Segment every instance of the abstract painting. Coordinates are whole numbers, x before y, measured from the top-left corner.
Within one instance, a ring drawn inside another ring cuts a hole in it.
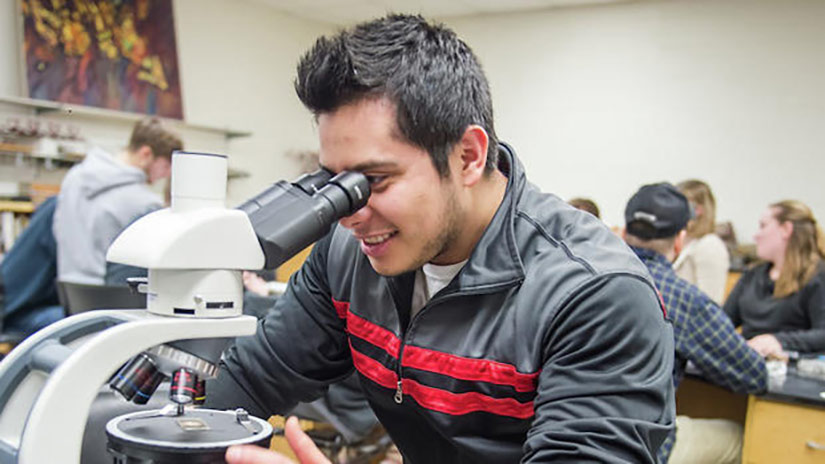
[[[172,0],[20,0],[23,22],[25,67],[28,91],[31,98],[181,119],[183,112],[172,5]]]

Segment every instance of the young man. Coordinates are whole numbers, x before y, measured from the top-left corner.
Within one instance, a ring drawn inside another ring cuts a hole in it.
[[[244,407],[263,418],[318,396],[325,386],[356,369],[370,404],[404,456],[404,463],[472,463],[594,461],[652,463],[673,422],[672,331],[644,267],[601,222],[530,185],[512,148],[496,141],[488,83],[473,52],[451,31],[418,17],[391,15],[320,40],[299,62],[295,89],[303,102],[317,116],[321,164],[332,171],[362,171],[373,183],[368,205],[342,221],[319,243],[278,302],[281,316],[264,318],[256,335],[239,339],[227,353],[217,381],[207,387],[207,404],[216,407]],[[232,463],[277,462],[282,459],[252,447],[230,448],[226,459]],[[291,421],[286,434],[304,462],[321,462]]]
[[[52,227],[57,246],[58,280],[88,284],[104,284],[106,269],[105,254],[112,242],[126,226],[139,217],[162,206],[162,199],[150,189],[147,184],[169,177],[171,168],[171,156],[174,150],[181,150],[183,145],[181,139],[169,130],[156,118],[147,118],[137,123],[133,129],[127,149],[117,158],[97,147],[90,150],[83,162],[71,169],[64,178],[57,201]]]
[[[676,365],[674,371],[674,385],[678,386],[683,376],[687,362],[691,361],[708,380],[736,392],[757,394],[765,392],[767,387],[767,372],[764,361],[736,331],[722,309],[695,286],[677,276],[671,264],[676,258],[684,242],[687,224],[692,216],[688,200],[678,189],[667,183],[644,185],[628,202],[625,213],[626,227],[623,237],[647,267],[661,294],[673,325],[676,354]],[[741,460],[742,429],[738,424],[726,420],[693,419],[679,415],[675,432],[671,433],[659,451],[660,462],[680,463],[684,462],[737,463]]]

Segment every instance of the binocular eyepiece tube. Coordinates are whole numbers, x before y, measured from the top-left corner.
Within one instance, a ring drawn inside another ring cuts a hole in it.
[[[280,181],[265,191],[238,207],[248,215],[265,255],[265,269],[272,269],[278,266],[303,249],[327,234],[336,221],[352,214],[365,205],[371,192],[367,177],[361,173],[344,171],[334,176],[327,170],[322,169],[301,177],[293,183]]]

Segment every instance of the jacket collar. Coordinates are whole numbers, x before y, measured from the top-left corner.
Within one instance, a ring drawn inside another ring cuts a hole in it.
[[[498,169],[507,177],[507,185],[504,197],[497,211],[474,248],[467,263],[458,275],[458,288],[454,289],[455,280],[446,290],[450,291],[450,287],[459,292],[470,292],[477,293],[496,290],[521,282],[524,278],[524,270],[516,241],[514,225],[518,205],[527,182],[523,166],[516,156],[514,151],[509,145],[501,143],[499,147]]]
[[[667,268],[672,268],[672,263],[662,254],[650,249],[642,248],[633,246],[629,246],[634,252],[647,267],[654,263]]]

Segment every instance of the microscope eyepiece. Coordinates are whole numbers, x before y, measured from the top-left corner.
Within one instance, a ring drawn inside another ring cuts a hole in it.
[[[305,174],[298,178],[293,184],[294,185],[302,189],[307,195],[312,195],[331,179],[333,177],[333,173],[323,168],[313,172]]]
[[[338,218],[350,215],[362,207],[366,205],[370,193],[369,182],[363,174],[345,171],[337,175],[333,178],[318,192],[324,196],[333,203],[340,205],[335,212],[341,214]]]
[[[344,171],[331,178],[331,173],[323,169],[299,178],[295,183],[280,181],[265,191],[238,207],[247,214],[264,252],[266,269],[273,269],[325,235],[336,221],[352,214],[367,204],[370,193],[370,187],[366,176],[360,173]]]

